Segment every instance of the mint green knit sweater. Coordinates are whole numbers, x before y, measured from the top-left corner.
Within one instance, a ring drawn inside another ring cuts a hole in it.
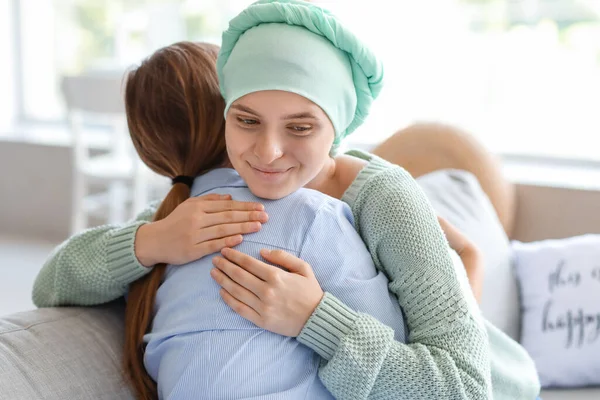
[[[392,330],[369,315],[354,312],[330,294],[326,294],[297,339],[317,352],[324,358],[318,374],[326,387],[336,398],[341,399],[535,399],[540,390],[534,363],[520,346],[482,318],[470,291],[465,271],[454,266],[442,231],[425,196],[412,177],[404,170],[366,153],[352,152],[354,156],[368,160],[369,164],[361,171],[342,199],[350,205],[355,216],[357,229],[370,251],[377,267],[385,272],[390,279],[389,290],[397,296],[409,329],[409,344],[394,342]],[[121,297],[129,284],[149,271],[137,261],[134,251],[135,233],[139,226],[151,220],[157,205],[153,204],[134,221],[123,226],[104,226],[88,230],[67,240],[55,250],[40,272],[34,284],[33,299],[36,306],[87,305],[103,303]]]

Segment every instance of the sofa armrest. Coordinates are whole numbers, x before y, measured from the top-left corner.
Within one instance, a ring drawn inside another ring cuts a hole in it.
[[[548,239],[558,239],[590,233],[600,233],[600,215],[599,211],[600,197],[600,191],[594,190],[581,190],[553,187],[519,184],[516,189],[517,199],[517,206],[513,239],[526,242]]]
[[[121,375],[121,351],[123,344],[124,301],[118,301],[103,306],[89,307],[46,308],[14,314],[0,319],[0,399],[134,399]]]

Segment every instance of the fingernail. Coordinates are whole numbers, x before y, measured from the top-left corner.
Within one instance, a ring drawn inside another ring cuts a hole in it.
[[[230,195],[222,195],[221,198],[224,199],[229,199],[230,197]]]
[[[264,206],[261,204],[256,204],[255,206],[255,210],[262,211],[264,210]]]
[[[271,253],[271,250],[267,249],[262,249],[263,254],[268,255],[272,254]]]

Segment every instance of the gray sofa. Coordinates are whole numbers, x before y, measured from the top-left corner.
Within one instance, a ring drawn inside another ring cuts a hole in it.
[[[122,300],[104,306],[83,308],[49,308],[14,314],[0,319],[0,400],[39,399],[129,399],[133,398],[120,373],[120,350],[122,346],[123,318],[124,307]],[[553,237],[562,237],[591,232],[600,232],[600,214],[594,212],[600,203],[600,192],[580,191],[521,185],[518,189],[519,203],[516,232],[517,240],[530,241]],[[585,400],[600,399],[600,388],[564,390],[546,390],[541,393],[544,400]],[[485,289],[495,302],[504,301],[495,297],[493,284]],[[514,311],[514,321],[518,321],[518,307]],[[518,325],[507,330],[518,332]],[[555,209],[561,209],[561,214],[554,213]]]

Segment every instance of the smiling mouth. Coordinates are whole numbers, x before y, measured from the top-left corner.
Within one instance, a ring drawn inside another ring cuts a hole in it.
[[[254,165],[249,164],[251,168],[260,173],[266,174],[269,175],[274,175],[281,174],[287,172],[291,169],[291,167],[286,169],[277,170],[269,169],[265,169],[253,166]]]

